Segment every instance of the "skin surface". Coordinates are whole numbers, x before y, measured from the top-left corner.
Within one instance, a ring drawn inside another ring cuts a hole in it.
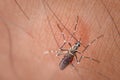
[[[45,51],[52,50],[58,50],[59,48],[57,45],[57,43],[62,46],[63,40],[60,30],[56,27],[58,23],[64,32],[67,41],[70,36],[69,34],[55,17],[46,4],[39,0],[0,0],[0,80],[119,80],[120,78],[120,0],[48,0],[46,1],[57,16],[60,20],[67,28],[71,32],[73,33],[77,15],[79,18],[78,24],[77,31],[75,35],[78,40],[81,37],[82,44],[86,45],[98,36],[103,34],[104,36],[91,45],[84,54],[85,55],[96,59],[100,61],[100,64],[93,61],[83,58],[80,64],[76,64],[76,60],[73,60],[74,68],[70,65],[62,71],[59,68],[59,63],[63,56],[63,55],[55,57],[56,53],[52,53],[45,55]],[[71,42],[72,46],[75,43],[74,38]],[[53,34],[51,30],[50,24],[53,29]],[[81,45],[80,51],[84,49]],[[66,48],[70,47],[67,44],[65,47]],[[80,55],[78,53],[78,60]],[[56,43],[55,38],[58,41]],[[49,17],[49,21],[48,18],[46,18]],[[46,5],[46,10],[45,8]]]

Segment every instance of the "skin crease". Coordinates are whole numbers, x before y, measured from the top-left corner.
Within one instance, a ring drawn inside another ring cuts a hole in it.
[[[75,59],[73,62],[75,69],[70,65],[62,71],[59,68],[59,63],[63,56],[56,57],[54,52],[46,55],[43,53],[48,50],[58,50],[59,48],[56,43],[55,39],[60,46],[63,42],[60,30],[57,27],[57,22],[61,28],[64,32],[66,39],[70,36],[68,32],[62,27],[60,23],[51,12],[49,8],[43,6],[43,2],[40,0],[1,0],[0,3],[0,45],[0,80],[74,80],[119,80],[120,78],[120,53],[119,55],[120,49],[120,23],[119,25],[120,19],[120,0],[48,0],[46,1],[54,12],[59,17],[61,22],[65,25],[70,32],[74,32],[74,26],[76,21],[76,17],[79,16],[79,20],[77,28],[77,31],[75,35],[78,40],[80,36],[82,43],[85,45],[94,39],[98,36],[103,34],[105,36],[98,40],[88,48],[84,55],[89,56],[96,59],[100,61],[100,63],[93,62],[87,59],[82,59],[81,63],[77,65]],[[50,28],[50,24],[51,24],[55,37],[54,39],[52,32]],[[71,42],[72,44],[76,41],[72,40]],[[82,45],[79,50],[83,49]],[[48,21],[47,16],[48,16],[50,21]],[[78,53],[78,58],[80,56]],[[68,46],[65,47],[68,48]]]

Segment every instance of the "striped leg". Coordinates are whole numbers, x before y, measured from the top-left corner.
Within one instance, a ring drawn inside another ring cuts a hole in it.
[[[88,44],[85,48],[81,53],[83,54],[90,46],[91,45],[96,41],[102,37],[104,36],[102,35],[98,36],[98,37],[94,39],[89,43]],[[79,59],[78,65],[79,63],[80,62],[82,58],[87,58],[87,59],[95,61],[99,63],[99,61],[93,58],[85,56],[81,56]],[[78,51],[77,50],[77,52],[78,52]]]
[[[105,35],[101,35],[99,36],[91,41],[91,43],[90,41],[82,52],[83,54],[87,49],[88,47],[89,49],[90,45],[91,45],[96,41]]]
[[[84,58],[94,61],[98,63],[100,63],[100,61],[90,57],[86,56],[84,56],[82,55],[79,60],[77,64],[79,64],[83,58]]]

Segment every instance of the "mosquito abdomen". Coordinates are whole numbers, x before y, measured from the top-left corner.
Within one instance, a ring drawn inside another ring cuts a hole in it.
[[[73,58],[74,56],[70,54],[67,55],[66,54],[62,60],[61,59],[60,65],[59,63],[60,70],[64,70],[73,60]]]

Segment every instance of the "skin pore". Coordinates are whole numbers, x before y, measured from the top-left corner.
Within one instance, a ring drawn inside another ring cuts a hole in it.
[[[59,68],[59,63],[63,56],[64,55],[58,56],[54,53],[50,53],[45,56],[44,52],[50,50],[58,50],[59,48],[56,44],[60,45],[64,42],[60,31],[57,27],[57,24],[59,24],[65,35],[67,41],[70,35],[56,18],[55,16],[42,0],[1,0],[0,3],[0,45],[0,80],[74,80],[119,80],[120,70],[120,53],[119,55],[120,47],[120,23],[119,25],[120,19],[120,0],[46,0],[49,6],[60,20],[72,34],[73,30],[74,32],[74,28],[78,15],[79,17],[77,28],[75,35],[77,39],[81,38],[82,43],[86,46],[90,41],[103,34],[105,36],[95,41],[85,52],[84,55],[94,58],[100,61],[100,63],[95,62],[84,58],[81,60],[80,64],[76,64],[76,59],[73,62],[75,69],[70,65],[62,71]],[[71,42],[72,46],[75,42],[72,38]],[[84,48],[81,46],[80,52]],[[68,48],[67,44],[64,48]],[[80,55],[77,54],[79,60]],[[53,29],[51,31],[50,25]],[[48,18],[46,18],[49,17],[49,21]],[[46,5],[46,10],[45,8]]]

